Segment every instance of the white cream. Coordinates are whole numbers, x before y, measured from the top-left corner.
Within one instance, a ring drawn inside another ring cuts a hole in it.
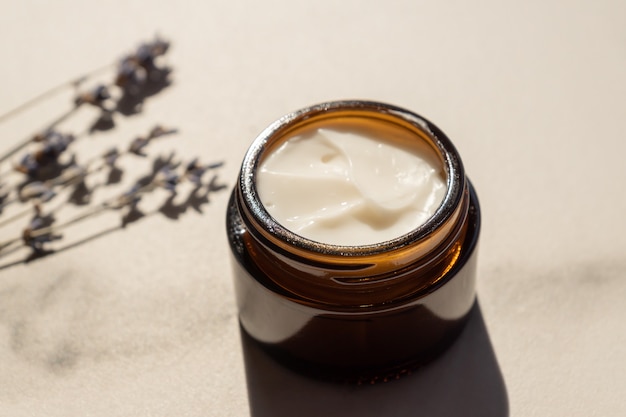
[[[364,129],[347,129],[343,127],[325,126],[311,130],[290,138],[266,157],[258,170],[257,189],[261,200],[269,214],[286,228],[308,239],[329,244],[352,246],[375,244],[398,237],[411,231],[427,221],[441,204],[446,191],[446,175],[436,154],[428,145],[408,132],[402,133],[397,130],[379,131]]]

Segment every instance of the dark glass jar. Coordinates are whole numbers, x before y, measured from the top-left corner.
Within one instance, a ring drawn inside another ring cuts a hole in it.
[[[255,139],[244,158],[237,184],[232,193],[227,212],[227,230],[233,256],[234,280],[241,326],[248,334],[281,360],[319,375],[352,379],[366,378],[372,380],[397,376],[432,358],[445,349],[460,332],[475,299],[476,249],[479,235],[480,211],[474,189],[465,176],[461,160],[449,139],[434,125],[416,114],[391,105],[362,101],[340,101],[316,105],[288,114],[271,125]],[[426,223],[395,239],[361,246],[341,246],[312,241],[289,231],[267,213],[256,190],[257,171],[260,161],[280,144],[304,128],[338,122],[367,128],[388,127],[409,131],[416,141],[423,141],[436,152],[445,170],[447,187],[443,202]]]

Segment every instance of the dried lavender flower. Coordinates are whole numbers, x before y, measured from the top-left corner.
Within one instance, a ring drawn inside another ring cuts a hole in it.
[[[155,67],[155,60],[166,53],[170,46],[169,42],[162,40],[157,37],[154,41],[140,45],[133,56],[139,65],[146,69],[146,71],[151,72]]]
[[[184,177],[196,185],[201,185],[201,180],[203,175],[209,170],[217,168],[222,166],[224,162],[219,162],[207,165],[202,165],[198,162],[198,158],[196,158],[186,165]]]
[[[119,63],[114,83],[115,85],[132,94],[138,92],[140,87],[145,83],[147,75],[145,69],[139,65],[137,63],[131,55],[122,59]]]
[[[18,164],[14,166],[14,170],[25,174],[33,178],[41,168],[53,162],[56,162],[59,156],[66,151],[69,146],[76,138],[71,134],[63,134],[53,130],[49,130],[45,132],[37,135],[32,140],[41,143],[40,147],[34,152],[30,152],[24,155]]]
[[[114,209],[120,209],[126,206],[135,207],[141,199],[140,190],[143,188],[138,184],[134,184],[129,191],[125,192],[121,195],[119,197],[115,198],[113,202],[109,203],[105,203],[105,206],[110,207]]]
[[[132,95],[138,94],[142,86],[146,84],[147,78],[153,79],[157,75],[164,70],[156,66],[156,59],[166,53],[170,46],[169,42],[162,40],[157,37],[154,41],[142,44],[137,48],[135,52],[126,56],[120,60],[115,79],[115,84],[126,92]]]
[[[14,170],[22,173],[32,177],[36,173],[39,168],[39,164],[36,159],[35,155],[31,153],[26,153],[22,158],[18,164],[14,166]]]
[[[170,84],[169,75],[172,70],[158,59],[167,53],[170,43],[157,37],[151,41],[141,44],[132,52],[118,61],[113,80],[95,85],[85,91],[81,86],[88,76],[81,77],[64,86],[75,88],[74,107],[48,125],[48,129],[34,137],[29,137],[0,158],[0,164],[25,149],[29,151],[14,168],[31,176],[26,182],[11,187],[11,201],[32,200],[36,214],[22,233],[0,245],[3,256],[9,246],[19,250],[21,243],[33,249],[35,257],[44,254],[47,243],[63,237],[57,233],[69,226],[107,210],[118,209],[122,211],[122,227],[143,216],[138,207],[144,194],[152,192],[157,188],[163,188],[172,192],[160,210],[174,219],[191,207],[200,212],[201,205],[208,202],[208,193],[214,190],[211,185],[202,184],[202,179],[208,170],[219,167],[223,164],[201,164],[197,158],[185,166],[172,162],[174,151],[167,160],[159,157],[154,159],[150,173],[140,179],[128,191],[87,207],[62,223],[56,223],[52,227],[52,214],[64,206],[65,202],[51,209],[43,203],[51,199],[61,188],[72,187],[74,192],[68,201],[74,202],[74,195],[85,195],[91,191],[86,188],[86,181],[90,175],[108,168],[109,174],[108,185],[118,181],[123,171],[115,166],[120,156],[130,153],[147,157],[146,148],[152,140],[178,131],[157,124],[145,135],[133,139],[126,149],[116,147],[82,165],[75,164],[75,156],[60,158],[75,139],[72,135],[60,133],[54,129],[71,116],[84,104],[95,106],[101,110],[100,117],[84,133],[108,129],[114,126],[114,116],[120,114],[125,116],[141,111],[141,106],[146,98],[155,95]],[[185,178],[197,185],[182,204],[173,203],[177,198],[177,186]],[[1,222],[0,226],[32,214],[32,208],[25,204],[22,211]],[[0,212],[7,203],[2,201],[9,195],[0,185]],[[42,215],[42,206],[46,208],[47,216]],[[38,144],[32,149],[28,149],[32,142]],[[86,199],[79,204],[89,204],[90,200]]]
[[[74,135],[70,134],[63,134],[53,130],[45,135],[42,141],[42,145],[40,149],[36,151],[35,156],[39,164],[43,160],[56,160],[62,153],[66,151],[69,146],[75,139]]]
[[[203,175],[206,171],[206,168],[198,163],[198,158],[194,158],[186,167],[185,172],[185,177],[193,183],[197,185],[201,185],[201,179]]]
[[[33,142],[40,142],[46,144],[52,144],[56,146],[60,146],[66,148],[70,143],[74,141],[75,137],[71,134],[66,133],[66,134],[60,132],[54,129],[48,129],[43,132],[35,135],[32,139]]]
[[[111,96],[107,86],[103,84],[100,84],[95,87],[91,89],[78,95],[75,99],[75,105],[78,106],[84,104],[90,104],[98,107],[103,108],[106,101],[111,98]]]
[[[158,171],[153,181],[155,185],[162,187],[172,192],[176,192],[176,186],[179,181],[179,175],[168,166],[165,166]]]
[[[151,129],[147,137],[138,137],[132,141],[129,147],[128,152],[141,156],[146,156],[144,149],[150,142],[152,140],[159,137],[175,133],[179,130],[170,128],[168,129],[158,125]]]

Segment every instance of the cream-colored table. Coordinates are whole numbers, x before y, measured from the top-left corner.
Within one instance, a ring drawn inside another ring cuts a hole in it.
[[[71,149],[81,161],[146,132],[156,123],[179,128],[180,134],[151,143],[145,158],[125,156],[118,162],[124,174],[120,183],[95,189],[94,200],[128,188],[159,157],[175,152],[175,160],[226,161],[215,181],[206,201],[168,216],[157,210],[169,194],[161,189],[139,203],[146,216],[120,230],[120,213],[111,210],[78,223],[48,247],[64,250],[25,264],[26,249],[0,259],[0,416],[410,416],[623,416],[626,412],[626,200],[624,196],[626,96],[626,3],[618,1],[444,2],[401,1],[229,2],[68,1],[4,1],[0,18],[0,115],[50,88],[114,60],[157,33],[173,42],[165,60],[173,68],[171,85],[146,100],[140,114],[115,117],[115,128],[79,138]],[[440,126],[456,144],[482,201],[483,219],[479,268],[478,306],[461,338],[443,357],[410,377],[393,383],[362,387],[340,386],[311,381],[275,364],[239,334],[223,222],[226,203],[244,151],[259,131],[282,114],[313,103],[342,98],[361,98],[390,102],[422,114]],[[67,89],[0,123],[0,155],[42,127],[70,107],[72,91]],[[96,113],[83,109],[59,126],[71,131],[86,127]],[[0,173],[9,184],[18,179],[3,162]],[[15,235],[20,229],[0,228],[1,241]],[[189,188],[181,190],[172,204],[184,205]],[[67,204],[63,216],[74,216],[83,208]]]

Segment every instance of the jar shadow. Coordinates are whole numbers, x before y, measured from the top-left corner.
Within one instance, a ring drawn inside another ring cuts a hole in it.
[[[417,414],[439,417],[474,416],[505,417],[509,415],[507,391],[485,324],[478,301],[476,301],[470,313],[466,327],[450,348],[435,360],[399,380],[371,385],[342,384],[318,379],[299,373],[285,366],[269,355],[241,328],[241,336],[245,366],[251,417],[278,417],[282,416],[317,417],[321,415],[328,417],[339,416],[412,416]]]

